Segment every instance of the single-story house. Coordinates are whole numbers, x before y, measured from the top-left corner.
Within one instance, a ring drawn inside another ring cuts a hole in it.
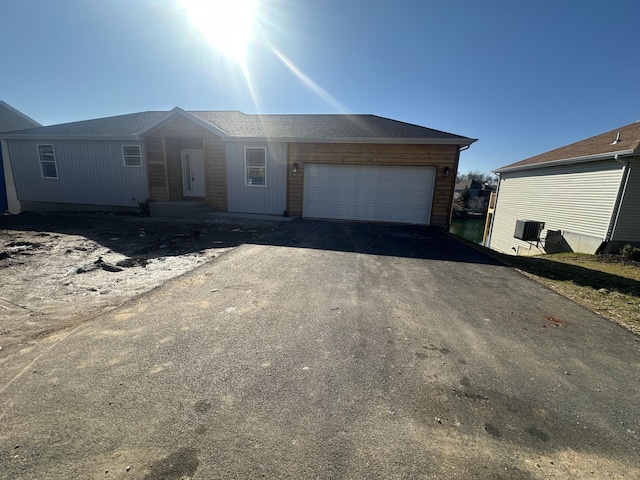
[[[489,248],[509,254],[528,255],[566,251],[589,253],[616,251],[625,244],[640,245],[640,121],[500,168],[495,171],[500,177],[497,199],[489,239]]]
[[[42,126],[38,123],[24,114],[3,101],[0,101],[0,133],[4,132]],[[3,156],[2,149],[0,149],[0,213],[6,211],[9,207],[7,196],[7,190],[6,179],[12,179],[10,172],[5,173],[5,168],[3,165]]]
[[[236,111],[186,111],[176,107],[170,111],[152,111],[29,129],[0,135],[13,173],[17,197],[23,210],[80,209],[137,209],[141,202],[169,202],[202,201],[217,211],[306,217],[424,224],[448,228],[451,214],[453,192],[460,151],[469,147],[474,139],[372,115],[251,115]]]

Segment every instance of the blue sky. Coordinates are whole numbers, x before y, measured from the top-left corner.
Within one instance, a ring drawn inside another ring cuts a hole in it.
[[[460,171],[477,170],[484,172],[640,120],[639,2],[635,0],[550,1],[476,0],[260,0],[253,36],[240,63],[219,52],[185,12],[181,0],[19,0],[3,4],[0,34],[3,47],[0,81],[0,98],[45,125],[150,110],[162,110],[177,107],[198,110],[239,110],[250,113],[370,113],[480,139],[461,155]]]

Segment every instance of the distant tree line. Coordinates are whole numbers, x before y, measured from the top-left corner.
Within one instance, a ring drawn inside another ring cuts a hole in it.
[[[483,184],[495,185],[498,181],[498,177],[491,173],[486,173],[478,171],[469,171],[465,173],[458,172],[456,179],[456,183],[466,180],[475,180]]]

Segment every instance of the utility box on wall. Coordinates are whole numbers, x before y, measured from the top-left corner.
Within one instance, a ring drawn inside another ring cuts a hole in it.
[[[514,233],[514,237],[520,240],[530,242],[534,241],[536,242],[540,240],[540,235],[543,229],[544,229],[545,223],[543,222],[531,220],[517,220]]]

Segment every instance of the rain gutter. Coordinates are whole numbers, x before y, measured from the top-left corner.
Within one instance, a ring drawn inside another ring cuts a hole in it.
[[[620,151],[603,153],[557,160],[537,163],[527,164],[501,168],[495,170],[495,173],[505,173],[533,169],[573,164],[584,163],[609,159],[614,159],[618,160],[619,157],[633,155],[636,151],[632,149]]]

